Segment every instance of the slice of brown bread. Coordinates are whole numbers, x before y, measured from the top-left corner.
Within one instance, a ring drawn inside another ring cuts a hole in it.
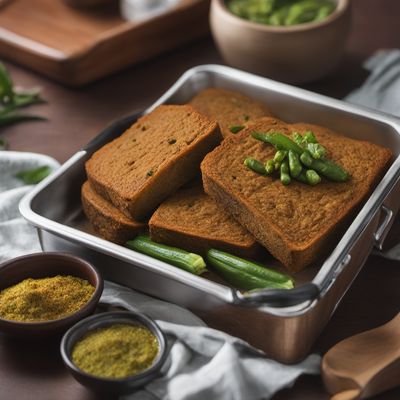
[[[199,171],[199,165],[204,156],[220,142],[221,136],[217,123],[198,113],[189,105],[164,105],[156,108],[153,112],[141,118],[120,137],[102,147],[86,162],[86,170],[88,178],[94,189],[104,198],[110,201],[122,212],[129,217],[139,220],[150,214],[164,199],[178,188],[193,178]]]
[[[81,193],[82,206],[85,214],[92,226],[95,232],[99,234],[102,237],[113,242],[122,244],[128,240],[133,238],[146,228],[146,224],[135,221],[127,217],[111,204],[95,192],[87,180],[82,186]]]
[[[201,186],[189,189],[182,189],[162,203],[152,216],[149,222],[150,235],[152,239],[158,242],[182,248],[192,252],[203,254],[212,247],[244,257],[254,257],[259,249],[254,237],[250,234],[227,213],[209,196],[205,194]]]
[[[390,150],[369,142],[355,140],[337,134],[324,127],[306,124],[297,124],[289,125],[272,118],[264,118],[257,121],[239,134],[223,141],[221,145],[205,157],[201,167],[205,191],[209,194],[253,234],[257,241],[263,245],[292,272],[299,271],[332,248],[358,205],[365,199],[386,169],[391,158]],[[344,183],[336,183],[325,180],[315,187],[294,181],[286,187],[277,178],[261,176],[245,167],[242,162],[248,155],[264,162],[273,157],[275,151],[273,147],[256,140],[249,134],[253,131],[267,132],[271,130],[290,135],[292,131],[303,132],[310,130],[314,132],[320,143],[328,149],[330,158],[346,169],[351,175],[351,179]]]
[[[229,129],[234,126],[245,126],[249,122],[261,117],[272,115],[264,104],[240,93],[218,88],[210,88],[202,91],[193,98],[190,103],[196,110],[210,118],[215,120],[219,123],[222,134],[225,138],[233,134]]]

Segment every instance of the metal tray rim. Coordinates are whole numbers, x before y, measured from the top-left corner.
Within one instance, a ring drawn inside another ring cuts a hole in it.
[[[91,248],[119,259],[130,262],[134,262],[145,268],[149,268],[181,282],[191,285],[216,296],[229,303],[233,303],[235,299],[234,293],[230,288],[187,273],[162,262],[125,248],[49,219],[38,214],[33,211],[31,205],[32,200],[51,182],[55,180],[72,165],[86,154],[85,150],[81,150],[70,158],[59,170],[41,183],[20,202],[20,212],[29,222],[38,227],[59,236],[66,237],[70,240],[82,243]],[[288,95],[340,110],[363,116],[388,124],[400,134],[400,127],[399,120],[391,116],[347,103],[285,84],[220,65],[201,65],[188,70],[153,104],[145,112],[149,112],[172,96],[187,80],[197,73],[218,73],[235,77],[243,81],[250,79],[263,87],[280,92],[291,91]],[[367,226],[368,208],[370,213],[372,208],[379,209],[379,199],[390,189],[381,182],[378,186],[346,232],[347,236],[353,226],[353,239],[358,228],[354,227],[355,223],[364,221]],[[342,260],[342,254],[335,254],[335,250],[323,264],[320,270],[313,280],[319,287],[323,286],[328,275],[334,275]],[[318,300],[308,301],[290,307],[280,308],[260,306],[261,310],[275,315],[286,316],[292,316],[302,314],[308,311],[316,304]],[[396,157],[385,178],[390,175],[391,182],[398,178],[400,167],[400,157]],[[380,196],[374,200],[373,197],[379,190]],[[336,249],[338,253],[342,239]]]

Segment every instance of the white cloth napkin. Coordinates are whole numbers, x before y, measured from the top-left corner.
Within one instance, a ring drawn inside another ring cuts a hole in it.
[[[364,68],[370,71],[370,75],[361,87],[348,95],[345,99],[346,101],[382,111],[400,117],[400,50],[383,50],[378,52],[370,58],[364,64]]]
[[[4,151],[0,151],[0,261],[16,257],[25,254],[41,251],[36,229],[28,225],[24,219],[20,214],[18,208],[19,202],[22,198],[33,186],[26,184],[14,176],[20,171],[32,169],[47,165],[54,170],[60,165],[52,158],[45,155],[24,152]]]
[[[168,336],[169,358],[164,367],[164,376],[152,382],[143,390],[125,398],[131,400],[157,399],[170,400],[191,400],[208,398],[208,400],[267,399],[280,389],[292,385],[298,376],[304,373],[319,374],[320,356],[312,355],[298,365],[286,366],[266,358],[259,352],[241,340],[207,327],[201,320],[189,311],[176,305],[158,300],[107,281],[101,302],[143,312],[156,320]],[[6,151],[0,151],[0,261],[41,250],[36,230],[23,219],[18,210],[19,200],[33,187],[25,185],[14,175],[19,171],[47,165],[53,169],[57,169],[58,163],[49,157],[37,154]]]

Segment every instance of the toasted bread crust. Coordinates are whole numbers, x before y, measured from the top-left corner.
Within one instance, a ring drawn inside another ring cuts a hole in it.
[[[371,191],[386,169],[391,158],[390,150],[368,142],[355,140],[337,134],[324,127],[307,124],[297,124],[289,125],[273,118],[264,118],[255,122],[239,134],[226,140],[218,147],[206,156],[201,166],[204,189],[209,194],[236,218],[263,245],[292,272],[297,272],[315,260],[334,245],[343,228],[358,206]],[[318,139],[329,151],[329,157],[345,168],[351,175],[351,179],[344,183],[324,182],[314,187],[294,181],[285,187],[277,178],[258,175],[244,166],[243,161],[248,155],[264,162],[273,157],[275,151],[273,147],[262,143],[251,137],[250,132],[255,131],[268,132],[270,129],[290,135],[292,131],[303,132],[311,130],[315,133]]]
[[[210,118],[217,121],[220,127],[223,137],[229,137],[233,133],[229,130],[233,126],[244,126],[256,119],[266,116],[271,116],[270,112],[264,104],[244,95],[240,93],[218,88],[209,88],[202,91],[193,98],[190,103],[193,107],[201,113]]]
[[[200,163],[204,156],[218,144],[222,138],[217,123],[210,120],[197,112],[189,105],[173,106],[159,106],[151,113],[141,118],[130,128],[118,138],[99,149],[86,164],[86,170],[88,178],[93,187],[101,196],[109,201],[127,216],[137,220],[145,218],[168,196],[198,173]]]
[[[85,214],[96,233],[97,233],[102,237],[115,243],[123,244],[128,240],[133,238],[145,229],[146,224],[129,219],[111,204],[105,200],[95,192],[87,180],[82,186],[81,193],[82,206]]]
[[[179,247],[196,253],[205,254],[211,247],[245,257],[253,257],[257,254],[259,247],[254,238],[240,225],[227,214],[215,201],[205,194],[201,187],[181,190],[161,204],[149,221],[150,237],[157,242]]]

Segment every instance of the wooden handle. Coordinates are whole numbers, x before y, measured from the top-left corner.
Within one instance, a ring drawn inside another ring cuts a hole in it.
[[[331,400],[352,400],[359,399],[361,394],[361,391],[358,389],[350,389],[352,390],[348,390],[340,392],[331,397]]]

